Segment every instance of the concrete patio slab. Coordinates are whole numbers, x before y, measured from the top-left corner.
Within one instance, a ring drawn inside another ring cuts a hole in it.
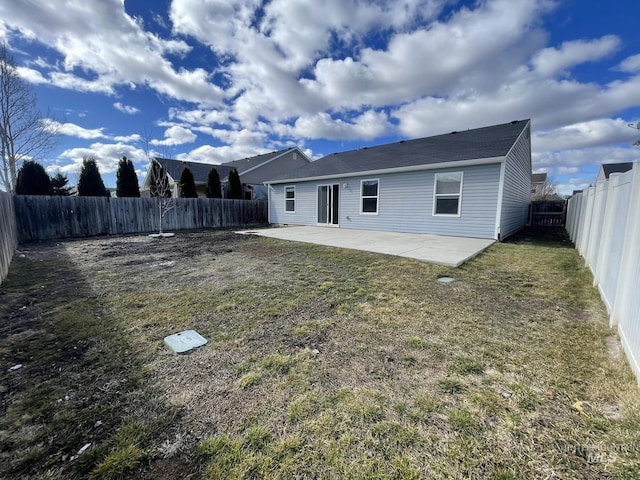
[[[495,240],[474,238],[391,232],[324,227],[304,226],[287,226],[262,229],[237,231],[241,234],[253,234],[261,236],[308,243],[386,254],[410,258],[441,265],[456,267],[477,255],[493,244]]]

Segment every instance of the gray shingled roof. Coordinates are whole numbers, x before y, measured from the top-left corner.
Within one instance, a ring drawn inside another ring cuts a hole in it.
[[[602,164],[602,168],[606,179],[609,179],[610,173],[624,173],[632,169],[634,163],[630,162],[622,162],[624,163],[606,164]]]
[[[196,162],[183,161],[174,159],[156,158],[156,159],[176,182],[179,181],[182,171],[187,166],[193,175],[195,183],[206,184],[208,175],[212,168],[216,169],[221,180],[227,177],[229,172],[233,168],[225,165],[221,165]]]
[[[290,150],[294,150],[295,147],[285,149],[255,156],[223,163],[223,165],[228,166],[232,168],[236,168],[240,175],[250,169],[258,166],[274,157],[276,157]]]
[[[529,122],[528,119],[495,126],[486,127],[411,140],[331,154],[264,183],[278,183],[289,180],[301,180],[310,178],[338,176],[362,172],[437,164],[449,162],[499,157],[505,156]]]
[[[536,173],[532,174],[532,184],[541,183],[547,182],[546,181],[547,177],[547,173]]]
[[[210,164],[206,163],[185,161],[173,159],[155,158],[165,169],[170,176],[176,181],[180,178],[183,168],[188,167],[193,175],[195,183],[199,183],[206,184],[208,175],[211,169],[215,167],[221,180],[226,180],[231,169],[237,169],[240,175],[249,170],[266,162],[272,158],[280,155],[296,147],[294,147],[246,158],[220,164]]]

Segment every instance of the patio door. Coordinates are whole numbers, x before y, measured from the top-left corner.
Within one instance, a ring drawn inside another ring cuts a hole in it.
[[[334,184],[332,185],[319,185],[317,188],[317,223],[320,224],[332,226],[338,226],[339,220],[339,184]]]

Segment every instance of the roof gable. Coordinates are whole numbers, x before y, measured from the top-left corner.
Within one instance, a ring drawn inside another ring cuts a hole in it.
[[[318,177],[338,176],[364,172],[426,166],[454,162],[505,157],[524,129],[528,127],[530,120],[521,120],[499,125],[411,140],[405,140],[394,143],[331,154],[271,180],[266,183],[279,183],[290,180],[301,180]]]
[[[285,154],[290,151],[295,150],[306,159],[307,157],[300,150],[295,147],[290,148],[245,158],[223,163],[222,165],[237,169],[240,175],[248,171],[258,167],[275,159]]]

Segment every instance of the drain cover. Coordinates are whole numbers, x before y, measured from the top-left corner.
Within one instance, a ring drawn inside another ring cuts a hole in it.
[[[439,279],[438,277],[438,282],[443,283],[451,283],[455,281],[455,279],[451,277],[440,277]]]
[[[194,330],[188,330],[165,337],[164,340],[165,344],[175,353],[184,353],[201,346],[207,344],[207,340]]]

